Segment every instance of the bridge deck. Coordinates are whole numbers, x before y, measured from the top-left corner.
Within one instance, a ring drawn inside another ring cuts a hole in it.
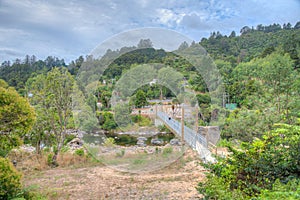
[[[208,148],[208,144],[205,137],[204,137],[200,134],[186,126],[184,126],[184,139],[187,144],[193,149],[197,151],[200,156],[202,160],[210,162],[215,162],[215,158],[211,156],[213,155],[212,154]],[[182,134],[181,123],[176,120],[172,118],[170,119],[168,115],[164,112],[158,111],[157,113],[157,117],[169,128],[180,137],[182,137]]]

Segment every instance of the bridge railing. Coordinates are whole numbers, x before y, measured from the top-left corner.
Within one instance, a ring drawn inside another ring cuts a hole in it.
[[[184,126],[184,140],[194,149],[196,149],[196,143],[198,142],[203,146],[206,148],[208,147],[207,143],[206,138],[202,136],[203,135],[197,133],[193,130],[186,126]],[[172,118],[169,119],[169,116],[163,112],[159,112],[161,111],[157,112],[157,116],[162,120],[163,120],[166,125],[167,125],[180,137],[182,136],[181,127],[181,123],[176,120]]]

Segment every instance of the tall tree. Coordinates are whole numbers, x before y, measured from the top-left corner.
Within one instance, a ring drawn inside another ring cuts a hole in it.
[[[146,100],[146,95],[143,90],[138,90],[136,94],[135,102],[135,106],[138,108],[141,108],[147,105],[148,105],[147,98]]]
[[[36,119],[34,109],[30,105],[27,99],[22,97],[18,94],[14,88],[9,87],[4,81],[0,79],[0,139],[0,155],[3,156],[10,150],[14,147],[19,146],[21,139],[25,134],[29,132]]]
[[[150,39],[141,39],[138,44],[138,46],[137,44],[138,48],[152,48],[153,46],[153,45]]]
[[[59,69],[54,67],[50,72],[47,73],[47,76],[41,75],[37,76],[29,89],[33,95],[32,102],[35,106],[44,111],[48,119],[48,122],[54,135],[55,139],[55,144],[57,149],[54,153],[53,160],[53,164],[57,164],[56,161],[57,156],[61,149],[65,138],[67,127],[70,122],[70,118],[72,115],[72,96],[75,83],[74,79],[68,71],[64,68]]]

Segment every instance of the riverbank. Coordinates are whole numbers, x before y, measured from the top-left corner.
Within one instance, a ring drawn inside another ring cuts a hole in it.
[[[123,200],[132,199],[200,199],[201,195],[197,192],[196,188],[197,184],[205,179],[205,169],[198,163],[200,162],[196,153],[188,148],[184,155],[169,165],[159,170],[145,173],[130,173],[118,171],[100,163],[92,166],[88,166],[57,168],[44,171],[33,172],[24,176],[24,184],[27,186],[35,187],[37,191],[45,195],[50,199],[76,199],[80,200],[105,199]]]

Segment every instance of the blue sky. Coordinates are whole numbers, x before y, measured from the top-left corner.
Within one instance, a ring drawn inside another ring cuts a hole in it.
[[[128,30],[146,27],[156,27],[170,29],[178,32],[198,42],[203,37],[207,37],[213,31],[219,31],[223,34],[229,34],[233,30],[238,33],[241,28],[246,25],[251,27],[260,24],[267,25],[275,23],[283,24],[289,22],[294,26],[297,21],[300,21],[300,0],[231,0],[119,0],[47,0],[0,0],[0,62],[22,58],[26,55],[35,55],[40,59],[44,59],[49,55],[56,56],[64,59],[68,62],[79,57],[81,55],[87,55],[98,45],[109,38],[115,35]]]

